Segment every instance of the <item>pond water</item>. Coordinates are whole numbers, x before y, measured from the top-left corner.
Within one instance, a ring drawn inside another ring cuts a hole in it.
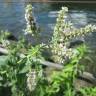
[[[92,24],[96,24],[96,8],[95,4],[72,4],[56,3],[32,3],[34,8],[34,13],[36,20],[38,24],[41,28],[42,33],[41,31],[42,36],[41,41],[43,42],[47,42],[52,35],[52,31],[56,20],[58,9],[59,11],[62,6],[67,6],[69,9],[69,18],[76,27],[82,27],[90,23]],[[23,34],[23,29],[25,29],[26,23],[25,18],[24,20],[25,9],[24,9],[27,3],[24,2],[24,0],[19,0],[22,2],[12,2],[9,0],[0,0],[0,30],[7,30],[13,33],[16,37],[20,36],[20,34]],[[90,61],[93,69],[93,65],[95,65],[96,59],[95,61],[96,55],[95,56],[96,52],[96,33],[93,33],[91,34],[85,38],[86,40],[86,44],[94,51],[92,57]],[[92,72],[96,72],[96,68],[92,70],[94,71]],[[87,65],[88,63],[89,61],[87,61]]]

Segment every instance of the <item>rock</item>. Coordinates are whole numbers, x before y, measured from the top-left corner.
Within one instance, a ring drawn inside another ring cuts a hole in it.
[[[84,40],[82,39],[78,39],[71,41],[68,47],[69,48],[73,48],[84,43]]]
[[[93,74],[87,72],[83,72],[83,74],[80,74],[76,80],[74,81],[74,85],[76,90],[79,91],[80,88],[87,87],[96,87],[96,79],[93,75]]]
[[[13,35],[12,34],[7,37],[8,40],[17,41],[17,38]]]

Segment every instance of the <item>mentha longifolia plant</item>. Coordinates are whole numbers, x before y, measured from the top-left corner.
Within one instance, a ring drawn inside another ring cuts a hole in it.
[[[44,74],[45,70],[43,68],[41,64],[37,59],[44,60],[44,56],[42,54],[42,50],[46,48],[47,45],[40,44],[40,45],[33,46],[29,43],[26,43],[25,40],[20,40],[14,43],[8,44],[7,49],[9,50],[8,55],[0,56],[0,92],[3,87],[10,88],[12,93],[11,96],[77,96],[73,94],[76,92],[74,86],[74,79],[75,79],[77,75],[77,71],[78,63],[81,58],[85,50],[86,49],[82,47],[77,49],[77,53],[76,50],[71,48],[67,47],[70,42],[73,38],[77,38],[77,37],[86,35],[87,33],[94,32],[95,29],[96,31],[96,26],[94,25],[88,25],[83,28],[78,29],[74,27],[72,23],[71,22],[66,20],[68,11],[68,8],[66,7],[61,7],[63,8],[59,11],[57,20],[56,21],[56,25],[55,25],[52,39],[51,44],[49,43],[50,46],[52,50],[51,50],[53,58],[54,61],[60,63],[64,64],[66,60],[70,60],[70,62],[66,63],[66,64],[63,69],[58,71],[56,70],[55,69],[52,75],[47,78],[46,74]],[[38,34],[38,29],[36,25],[35,19],[33,18],[32,5],[27,5],[25,12],[25,17],[27,24],[25,32],[34,36]],[[9,33],[5,34],[3,33],[5,32],[1,32],[0,39],[0,44],[6,43],[5,42],[6,38],[10,35]],[[90,91],[90,90],[85,89],[85,91],[87,90],[88,95]],[[82,54],[78,54],[80,55],[77,57],[76,57],[78,52]],[[95,90],[94,94],[95,92],[96,94],[96,89],[92,89],[93,91]],[[84,90],[79,90],[84,93]],[[34,57],[35,59],[37,61],[34,61]],[[70,59],[73,58],[73,61]],[[94,95],[89,95],[92,96],[96,96]],[[5,46],[4,46],[5,48],[7,47]],[[81,95],[84,96],[86,95]]]
[[[55,24],[53,35],[52,40],[51,44],[52,42],[51,48],[52,46],[52,52],[53,56],[52,57],[54,61],[60,63],[64,64],[65,62],[66,61],[72,58],[75,54],[74,55],[74,50],[72,48],[68,48],[68,46],[69,42],[78,37],[86,35],[88,33],[94,32],[96,30],[96,26],[95,25],[91,25],[91,24],[86,26],[83,28],[79,28],[79,29],[74,27],[72,23],[71,22],[71,21],[66,20],[67,18],[68,8],[66,7],[61,7],[63,8],[59,11],[58,16],[56,22],[56,26]]]

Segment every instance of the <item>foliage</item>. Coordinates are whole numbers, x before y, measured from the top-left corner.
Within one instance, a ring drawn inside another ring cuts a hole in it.
[[[75,80],[77,76],[78,70],[81,71],[78,69],[82,69],[80,68],[81,66],[79,65],[79,61],[83,56],[86,49],[86,48],[84,45],[79,47],[76,49],[78,51],[78,55],[73,58],[69,63],[65,65],[63,69],[60,71],[61,70],[57,71],[55,70],[49,78],[49,80],[45,78],[47,77],[43,77],[39,79],[38,86],[33,92],[35,95],[33,96],[38,96],[39,93],[39,96],[75,96],[76,93],[77,95],[74,85],[74,80]]]
[[[38,70],[41,69],[41,66],[37,65],[40,63],[36,61],[35,62],[32,60],[34,56],[36,59],[38,56],[38,58],[40,57],[41,58],[40,48],[42,47],[38,45],[35,47],[30,46],[26,45],[27,44],[23,41],[25,40],[21,40],[19,41],[15,44],[13,44],[7,48],[10,50],[8,56],[1,56],[0,61],[0,78],[1,76],[0,85],[2,87],[11,87],[11,91],[13,95],[11,96],[26,96],[27,94],[26,92],[28,88],[27,87],[26,85],[27,81],[26,83],[27,79],[26,74],[32,71],[32,67],[34,69],[36,69],[36,71],[40,71]],[[25,52],[25,54],[22,54],[22,52]]]
[[[52,75],[50,76],[50,80],[47,80],[46,76],[43,75],[43,71],[42,67],[38,61],[33,61],[34,58],[38,58],[42,59],[42,55],[41,52],[43,48],[43,46],[42,45],[38,45],[34,47],[29,44],[30,45],[26,45],[26,43],[24,40],[20,40],[15,44],[13,44],[7,48],[10,50],[8,56],[1,56],[0,60],[0,85],[2,87],[11,87],[12,96],[33,96],[32,94],[34,94],[34,96],[71,96],[75,96],[76,92],[75,88],[74,87],[74,79],[76,78],[78,69],[79,69],[79,61],[82,57],[84,55],[85,49],[85,45],[82,46],[77,48],[76,50],[77,50],[78,55],[75,55],[73,59],[69,62],[71,63],[66,64],[62,70],[60,71],[54,71]],[[2,61],[3,59],[3,62],[1,62]],[[22,53],[23,51],[23,55]],[[20,54],[22,55],[19,55]]]
[[[4,46],[8,45],[10,43],[5,39],[8,39],[6,38],[12,34],[7,31],[5,31],[5,32],[1,30],[0,33],[0,44],[2,44]]]
[[[86,50],[86,46],[84,44],[74,49],[67,48],[67,44],[73,37],[77,37],[79,36],[87,33],[94,30],[94,26],[89,25],[84,28],[78,29],[74,28],[70,22],[66,22],[65,17],[66,19],[66,12],[68,12],[68,9],[65,7],[63,7],[58,16],[56,25],[54,29],[54,32],[51,44],[52,43],[51,47],[53,47],[52,52],[56,54],[54,55],[57,55],[57,61],[60,63],[64,64],[65,60],[68,59],[68,63],[67,61],[62,70],[53,70],[52,74],[47,78],[45,70],[38,60],[37,59],[43,60],[45,59],[42,54],[43,50],[49,45],[43,45],[41,44],[33,46],[24,39],[24,38],[19,40],[16,42],[12,43],[7,46],[6,47],[8,51],[8,55],[1,55],[0,58],[0,91],[1,89],[5,88],[9,88],[11,91],[10,95],[15,96],[79,96],[79,95],[76,91],[74,80],[76,79],[80,71],[82,73],[81,66],[79,63],[87,49]],[[90,95],[91,96],[95,96],[95,93],[94,95],[96,89],[90,88],[91,89],[84,88],[86,89],[80,89],[80,94],[84,94],[80,96],[86,96]],[[26,8],[26,16],[29,16],[28,18],[26,17],[26,21],[31,18],[32,20],[32,6],[30,5],[29,4]],[[6,36],[10,35],[8,34],[3,32],[1,36],[0,34],[0,43],[1,43],[7,39]],[[36,27],[31,25],[33,21],[29,21],[26,23],[30,24],[29,28],[27,31],[27,33],[30,28],[33,28],[29,33],[34,34],[35,34],[35,31],[32,30]],[[1,94],[1,90],[0,92],[0,96],[4,94]],[[64,32],[67,30],[69,32]],[[60,60],[61,58],[61,62]],[[63,59],[63,63],[62,61]]]
[[[95,96],[96,94],[96,87],[92,88],[92,87],[89,88],[88,87],[80,89],[80,96]]]

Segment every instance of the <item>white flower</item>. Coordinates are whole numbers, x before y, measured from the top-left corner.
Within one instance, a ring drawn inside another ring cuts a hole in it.
[[[27,86],[30,91],[31,91],[35,90],[37,83],[37,74],[35,73],[37,73],[35,69],[32,70],[32,71],[27,74]]]
[[[62,11],[63,10],[66,12],[68,12],[68,8],[66,7],[62,7]]]

